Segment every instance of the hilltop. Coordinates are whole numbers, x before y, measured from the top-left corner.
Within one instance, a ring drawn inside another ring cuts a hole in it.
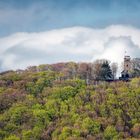
[[[128,82],[120,81],[110,82],[106,82],[102,79],[113,74],[109,66],[103,71],[106,76],[89,72],[91,64],[84,63],[78,64],[71,62],[69,63],[61,63],[49,65],[43,65],[30,67],[25,70],[10,71],[4,72],[0,74],[0,139],[7,140],[52,140],[93,140],[132,139],[140,139],[140,78],[133,78]],[[106,74],[109,70],[110,73]],[[98,70],[93,72],[99,72]],[[96,76],[96,80],[93,78]],[[94,82],[99,81],[101,82]]]

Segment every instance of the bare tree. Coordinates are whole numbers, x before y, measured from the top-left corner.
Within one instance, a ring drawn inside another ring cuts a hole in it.
[[[92,75],[95,80],[107,80],[109,77],[111,80],[112,76],[112,72],[109,63],[110,65],[110,61],[103,59],[99,59],[101,60],[96,60],[92,65]]]
[[[136,58],[132,59],[131,63],[132,65],[132,75],[133,77],[140,76],[140,58]]]
[[[102,65],[101,60],[95,60],[97,61],[93,62],[92,67],[92,77],[97,80],[99,79],[99,75],[101,68],[101,63]]]
[[[114,80],[116,77],[118,68],[118,64],[114,62],[111,64],[111,68],[113,77]]]

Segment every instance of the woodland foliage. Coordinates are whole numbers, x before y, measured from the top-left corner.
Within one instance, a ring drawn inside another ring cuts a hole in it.
[[[98,72],[89,64],[84,63],[77,65],[72,62],[70,63],[62,63],[51,65],[43,65],[36,67],[31,67],[23,71],[19,70],[6,72],[0,75],[0,139],[5,140],[81,140],[97,140],[140,139],[140,78],[134,78],[127,82],[121,81],[107,82],[103,80],[99,81],[94,79],[95,75],[99,80],[102,75],[96,75],[91,71]],[[104,73],[102,79],[112,75],[108,62],[106,62],[100,66],[95,64],[93,65],[100,69]],[[106,75],[106,69],[108,73]]]

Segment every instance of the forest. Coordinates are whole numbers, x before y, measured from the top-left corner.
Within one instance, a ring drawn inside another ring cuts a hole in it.
[[[105,60],[97,60],[94,64],[88,63],[76,63],[72,62],[52,64],[48,64],[36,66],[31,66],[24,70],[8,71],[0,73],[0,139],[3,140],[125,140],[136,140],[140,139],[140,70],[136,62],[135,67],[132,72],[132,76],[131,80],[127,82],[118,80],[110,82],[106,81],[110,78],[116,78],[117,68],[117,64],[111,64]]]

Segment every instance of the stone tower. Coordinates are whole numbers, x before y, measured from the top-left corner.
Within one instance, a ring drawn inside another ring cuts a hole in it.
[[[131,78],[131,73],[130,75],[131,71],[131,60],[130,56],[126,55],[124,57],[124,67],[122,72],[121,73],[121,77],[119,77],[120,80],[129,81],[129,78]]]
[[[131,60],[130,56],[125,56],[124,59],[124,72],[129,73],[131,69]]]

